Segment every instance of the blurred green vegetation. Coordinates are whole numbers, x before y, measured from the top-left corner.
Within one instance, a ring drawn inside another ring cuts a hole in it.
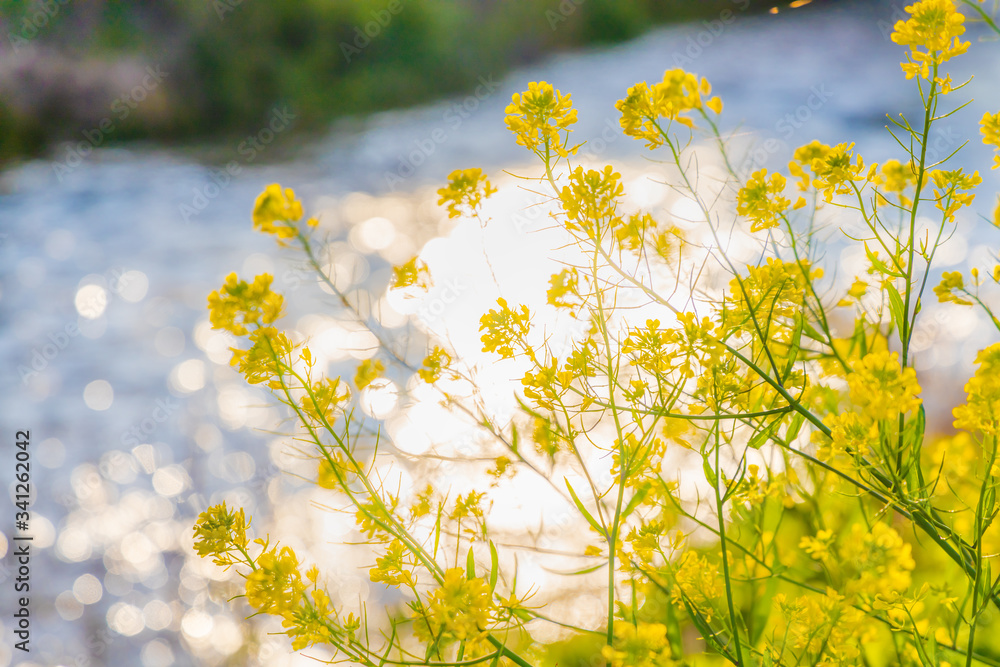
[[[168,73],[154,104],[140,103],[128,118],[118,119],[109,141],[148,139],[164,142],[218,141],[261,129],[276,105],[285,105],[296,114],[295,131],[316,130],[337,117],[408,106],[475,88],[481,76],[499,78],[503,73],[552,51],[630,39],[658,24],[734,16],[770,5],[759,0],[505,0],[289,0],[277,3],[246,0],[178,0],[169,4],[144,0],[0,0],[6,72],[0,70],[0,159],[40,153],[55,141],[78,138],[106,115],[115,97],[107,90],[129,90],[140,77],[109,74],[113,63],[124,61],[159,67]],[[93,70],[106,72],[104,89],[64,90],[67,80],[101,79]],[[103,95],[108,102],[80,110],[77,99]],[[35,87],[27,103],[17,93],[27,86]]]

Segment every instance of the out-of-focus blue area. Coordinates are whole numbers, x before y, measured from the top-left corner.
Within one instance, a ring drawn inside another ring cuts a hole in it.
[[[290,120],[276,107],[271,125],[230,147],[220,164],[209,166],[182,154],[159,150],[59,150],[60,161],[35,161],[0,174],[0,393],[7,441],[17,429],[32,430],[33,529],[36,533],[32,596],[34,650],[28,663],[12,651],[11,595],[0,602],[0,665],[218,665],[241,644],[236,617],[209,597],[207,580],[193,562],[189,538],[195,514],[226,496],[261,514],[280,493],[272,487],[280,466],[270,436],[252,429],[268,420],[246,404],[267,404],[265,393],[250,391],[227,365],[226,341],[208,330],[205,298],[231,270],[247,276],[269,269],[278,291],[309,293],[319,311],[327,298],[292,264],[283,264],[271,238],[254,233],[249,220],[253,200],[264,186],[275,181],[295,188],[310,210],[321,213],[352,273],[345,283],[370,288],[378,300],[393,262],[406,261],[439,226],[433,190],[452,169],[481,165],[490,172],[528,161],[502,124],[504,106],[528,81],[546,80],[572,95],[580,119],[573,136],[602,159],[647,160],[644,145],[621,135],[614,104],[634,82],[659,79],[666,68],[683,67],[708,78],[724,101],[723,129],[738,133],[732,146],[757,147],[738,168],[783,168],[794,147],[816,139],[829,143],[852,141],[869,162],[904,157],[884,128],[886,111],[916,119],[921,109],[914,81],[906,81],[898,65],[904,50],[887,39],[899,8],[836,4],[825,10],[795,11],[664,29],[615,48],[565,55],[497,81],[486,71],[476,94],[409,111],[381,114],[314,139],[290,161],[274,162],[268,137]],[[957,163],[983,175],[980,198],[958,223],[972,257],[983,250],[979,232],[988,227],[973,214],[991,215],[1000,181],[976,128],[984,111],[1000,109],[1000,45],[972,26],[970,51],[947,66],[955,82],[977,76],[954,100],[976,99],[969,107],[939,123],[930,147],[940,159],[970,140]],[[968,351],[963,348],[938,363],[938,372],[959,373]],[[376,217],[392,223],[381,231],[351,232]],[[11,547],[7,542],[0,586],[10,587]],[[11,488],[13,464],[2,463],[0,479]],[[352,362],[344,357],[333,370],[347,372]],[[974,335],[965,346],[983,343]]]

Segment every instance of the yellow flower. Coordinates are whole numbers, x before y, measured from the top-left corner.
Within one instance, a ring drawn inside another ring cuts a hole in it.
[[[615,226],[621,222],[617,212],[618,201],[624,194],[624,188],[621,182],[621,175],[609,165],[600,171],[592,169],[585,171],[579,166],[569,174],[569,185],[563,187],[560,196],[560,201],[567,218],[566,227],[571,230],[583,230],[592,238],[596,238],[602,228]]]
[[[280,244],[283,239],[296,237],[298,230],[297,223],[303,215],[303,209],[300,201],[296,200],[294,191],[290,188],[283,188],[278,184],[269,184],[256,200],[252,216],[254,228],[262,232],[276,235]]]
[[[973,302],[958,295],[965,292],[964,279],[961,272],[943,272],[941,283],[934,288],[934,293],[938,296],[939,302],[953,302],[959,305],[972,306]]]
[[[576,309],[580,304],[579,293],[579,275],[576,268],[568,268],[550,276],[550,286],[547,292],[547,303],[556,308]]]
[[[314,589],[311,593],[311,598],[303,598],[309,603],[285,612],[282,626],[286,628],[285,634],[291,638],[293,650],[299,651],[317,644],[328,644],[333,645],[340,635],[351,632],[346,628],[336,627],[333,616],[335,612],[327,593],[320,589]],[[345,625],[349,626],[356,623],[352,614]]]
[[[391,289],[400,289],[414,285],[424,290],[428,289],[431,283],[429,270],[425,262],[419,261],[419,257],[415,256],[403,264],[393,267],[393,274],[391,284]]]
[[[410,587],[416,584],[412,574],[413,566],[406,546],[396,538],[389,545],[386,552],[383,556],[376,559],[376,567],[370,568],[370,580],[375,583],[383,583],[387,585],[396,587],[403,585]]]
[[[646,82],[638,83],[629,89],[625,98],[616,103],[616,107],[622,114],[620,122],[625,134],[634,138],[646,140],[648,148],[652,149],[664,143],[666,130],[660,126],[660,119],[664,118],[694,129],[694,122],[682,114],[704,106],[716,113],[722,113],[722,101],[716,96],[704,102],[702,96],[710,94],[711,86],[708,81],[682,69],[672,69],[665,72],[662,81],[650,87]]]
[[[1000,112],[993,114],[986,112],[980,122],[980,130],[983,135],[983,144],[995,146],[997,154],[994,157],[994,164],[993,169],[1000,168]],[[1000,206],[998,206],[998,212],[997,219],[1000,220]]]
[[[451,356],[441,347],[435,346],[431,352],[423,361],[422,368],[418,369],[418,374],[422,380],[427,383],[434,383],[440,378],[443,372],[452,361]]]
[[[879,433],[877,422],[869,416],[848,411],[831,417],[827,420],[830,427],[832,444],[839,450],[843,450],[854,456],[867,456],[872,445],[878,442]]]
[[[838,302],[837,306],[848,306],[859,299],[867,293],[868,283],[865,282],[856,277],[848,291],[846,296]]]
[[[686,551],[675,565],[674,576],[677,585],[671,590],[671,597],[675,604],[686,602],[691,605],[705,617],[706,622],[711,622],[714,611],[713,602],[721,597],[722,593],[718,580],[718,573],[717,568],[712,567],[707,559],[692,551]]]
[[[966,404],[956,407],[953,411],[955,428],[971,431],[978,431],[996,438],[1000,433],[1000,343],[996,343],[978,352],[976,359],[977,370],[964,386],[967,396]]]
[[[514,344],[522,343],[529,330],[530,313],[527,306],[521,305],[519,312],[509,308],[505,299],[499,298],[497,302],[501,310],[492,309],[480,319],[480,331],[484,332],[481,337],[484,352],[497,352],[503,358],[512,358],[514,354]]]
[[[572,107],[570,95],[564,95],[546,82],[530,82],[528,90],[513,95],[511,104],[505,110],[506,115],[505,122],[509,130],[516,135],[517,143],[539,154],[543,159],[547,158],[546,152],[551,151],[562,157],[566,157],[575,152],[575,148],[566,149],[567,140],[562,138],[562,132],[569,132],[568,128],[577,121],[577,112]]]
[[[813,165],[818,159],[821,163],[832,150],[830,146],[815,140],[808,144],[801,146],[794,151],[793,158],[789,163],[789,170],[792,175],[800,179],[798,186],[800,190],[807,190],[812,182],[812,175],[816,173]]]
[[[321,458],[318,468],[317,475],[317,485],[324,489],[335,490],[343,488],[342,485],[348,478],[352,478],[354,473],[350,463],[341,452],[332,452]]]
[[[896,593],[903,593],[910,585],[915,562],[912,556],[912,549],[892,527],[880,522],[874,524],[869,531],[861,524],[853,524],[850,535],[844,539],[839,551],[841,562],[855,573],[846,586],[848,594],[857,593],[873,599],[877,595],[889,597]]]
[[[852,402],[861,408],[862,414],[875,420],[894,419],[900,414],[914,410],[922,403],[918,395],[921,389],[917,381],[915,370],[908,367],[901,370],[896,352],[879,351],[867,354],[855,365],[854,370],[847,378]]]
[[[241,548],[245,549],[247,544],[247,530],[249,523],[242,508],[237,513],[230,509],[224,503],[210,507],[200,514],[194,527],[194,548],[200,557],[213,556],[213,563],[226,567],[235,563],[230,552]]]
[[[298,606],[305,592],[305,588],[298,569],[299,563],[297,556],[290,547],[282,547],[279,553],[277,546],[263,553],[257,558],[256,569],[246,577],[246,597],[249,604],[258,611],[282,614]]]
[[[290,356],[294,346],[285,334],[272,327],[262,327],[253,331],[250,335],[251,346],[249,350],[232,349],[231,365],[236,367],[250,384],[267,383],[271,389],[281,389],[279,377],[283,374],[282,365],[288,366],[291,362]]]
[[[965,32],[963,15],[957,11],[953,0],[921,0],[905,8],[911,16],[907,21],[898,21],[891,36],[892,41],[901,45],[910,47],[910,56],[907,62],[901,64],[908,80],[919,74],[922,78],[929,79],[931,75],[931,69],[964,52],[969,48],[970,42],[960,42],[959,37]]]
[[[367,387],[376,379],[382,376],[385,369],[384,364],[379,360],[366,359],[359,364],[354,379],[355,385],[359,391]]]
[[[623,620],[615,624],[613,645],[602,647],[602,655],[612,667],[661,667],[674,663],[670,659],[670,648],[666,635],[667,630],[665,625],[657,623],[638,622],[636,626]]]
[[[779,226],[781,217],[790,205],[791,201],[782,196],[786,182],[785,177],[778,173],[772,174],[768,180],[766,167],[754,173],[747,184],[738,191],[737,212],[751,220],[750,232],[754,232]]]
[[[824,155],[813,159],[811,168],[815,176],[813,183],[817,188],[823,190],[825,201],[831,201],[833,194],[851,194],[853,191],[852,182],[867,179],[864,162],[861,156],[853,154],[854,143],[848,144],[841,143],[831,149]]]
[[[912,161],[904,164],[892,158],[881,165],[879,178],[874,180],[876,185],[881,185],[880,192],[891,192],[898,193],[902,206],[909,207],[913,202],[903,194],[909,187],[915,187],[917,178]]]
[[[256,276],[252,285],[238,278],[236,273],[230,273],[221,289],[210,294],[208,300],[212,327],[216,329],[224,329],[238,336],[248,334],[247,324],[270,324],[280,318],[283,305],[283,296],[270,290],[273,278],[269,273]]]
[[[448,186],[437,191],[439,197],[438,206],[446,204],[450,218],[459,217],[464,212],[474,216],[484,199],[488,198],[497,191],[479,167],[462,170],[454,170],[448,177]]]
[[[443,583],[426,598],[426,603],[415,608],[413,628],[418,638],[423,642],[437,641],[444,645],[456,641],[475,639],[487,629],[494,606],[490,589],[482,578],[467,579],[465,571],[459,567],[445,571]]]
[[[962,169],[950,171],[936,170],[929,174],[937,186],[934,192],[937,208],[943,212],[946,220],[954,223],[955,213],[963,206],[970,206],[976,196],[968,192],[960,192],[960,190],[971,190],[977,187],[982,181],[977,171],[970,175],[963,173]]]
[[[317,423],[327,422],[332,423],[335,417],[335,410],[350,399],[350,390],[346,384],[341,385],[341,378],[323,378],[309,384],[306,391],[301,400],[301,405],[303,412]]]
[[[799,548],[803,549],[813,560],[822,561],[829,559],[832,555],[830,550],[835,541],[834,533],[830,530],[820,530],[815,537],[809,536],[803,536],[800,541]]]

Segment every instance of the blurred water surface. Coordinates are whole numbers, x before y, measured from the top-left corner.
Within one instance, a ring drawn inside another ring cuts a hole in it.
[[[452,169],[482,165],[491,175],[527,161],[501,122],[511,94],[543,79],[572,94],[580,119],[574,134],[596,158],[618,161],[641,175],[647,160],[643,145],[621,135],[613,105],[635,81],[659,79],[664,69],[680,66],[707,77],[726,104],[723,129],[737,133],[734,147],[757,146],[738,167],[782,167],[794,147],[816,138],[829,143],[852,141],[869,162],[902,156],[884,128],[886,111],[917,117],[920,106],[914,85],[898,69],[902,50],[887,39],[896,6],[841,3],[756,17],[741,16],[736,2],[731,21],[666,28],[619,47],[564,55],[496,81],[485,71],[477,94],[414,110],[377,115],[317,138],[289,160],[276,160],[259,134],[260,150],[237,144],[222,150],[218,165],[166,150],[94,150],[77,164],[61,149],[56,160],[30,162],[0,174],[0,290],[3,421],[8,437],[17,429],[31,429],[33,453],[33,650],[30,663],[12,653],[11,596],[0,602],[0,665],[108,665],[297,664],[281,640],[245,647],[239,618],[208,593],[223,579],[190,552],[190,525],[205,504],[228,498],[263,516],[305,486],[277,472],[299,466],[269,433],[280,414],[228,368],[228,339],[209,330],[204,298],[234,269],[243,277],[270,270],[277,289],[291,295],[300,330],[318,329],[311,313],[331,310],[331,300],[299,266],[282,258],[270,239],[252,231],[249,216],[255,195],[271,181],[294,187],[335,243],[331,258],[342,286],[369,289],[373,303],[381,304],[391,265],[412,257],[428,240],[451,229],[432,192]],[[931,147],[942,158],[968,140],[959,164],[982,170],[984,194],[1000,189],[975,126],[984,111],[1000,109],[1000,46],[972,27],[970,52],[948,65],[955,81],[977,76],[955,99],[975,98],[968,108],[941,123]],[[955,330],[924,355],[926,370],[956,378],[990,334],[975,320],[950,322]],[[333,372],[350,372],[370,336],[355,326],[325,324],[323,349]],[[947,262],[958,265],[989,251],[978,239],[993,202],[985,195],[962,217]],[[364,594],[368,584],[344,563],[339,591],[347,597]],[[318,530],[292,509],[281,530]],[[3,540],[2,585],[10,587],[10,544]],[[12,490],[12,465],[3,464],[0,479]],[[393,327],[405,325],[406,314],[388,315]]]

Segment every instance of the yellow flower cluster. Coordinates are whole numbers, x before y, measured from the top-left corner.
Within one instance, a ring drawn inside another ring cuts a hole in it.
[[[969,431],[978,432],[997,438],[1000,434],[1000,343],[996,343],[978,352],[976,359],[977,367],[975,374],[966,383],[967,400],[965,404],[957,407],[952,411],[955,418],[954,427]]]
[[[722,102],[717,96],[703,101],[703,96],[711,94],[711,85],[704,77],[699,80],[697,76],[682,69],[674,69],[665,71],[662,82],[650,86],[644,81],[629,88],[625,99],[616,102],[616,107],[621,113],[620,124],[625,134],[634,138],[646,140],[648,148],[652,149],[663,144],[666,139],[666,129],[660,126],[660,119],[664,118],[694,128],[693,120],[681,114],[697,109],[708,108],[716,113],[722,113]]]
[[[440,198],[437,205],[446,205],[450,218],[460,217],[463,213],[470,215],[476,215],[484,199],[488,198],[497,191],[480,168],[471,168],[463,170],[454,170],[448,177],[448,185],[436,191]]]
[[[827,422],[831,431],[830,439],[836,447],[854,456],[867,457],[874,443],[878,442],[879,434],[878,422],[867,415],[863,415],[852,411],[846,411],[839,414],[828,417]]]
[[[349,387],[341,382],[341,378],[322,378],[312,382],[306,387],[306,391],[301,400],[301,406],[304,414],[319,424],[333,422],[335,411],[341,406],[348,402],[351,396]],[[309,352],[307,348],[304,352]]]
[[[896,530],[881,521],[868,528],[859,523],[853,525],[850,534],[845,537],[839,550],[840,562],[854,573],[845,587],[845,593],[860,595],[870,600],[879,595],[886,596],[905,592],[911,584],[911,573],[915,567],[911,546],[905,542]]]
[[[255,559],[250,553],[246,535],[249,524],[242,510],[233,513],[224,503],[209,508],[199,515],[194,530],[196,552],[202,557],[212,556],[215,563],[227,567],[238,564],[249,566],[251,570],[245,577],[245,594],[247,601],[256,612],[273,614],[281,617],[285,632],[292,640],[293,649],[299,650],[318,643],[332,644],[338,638],[344,635],[353,636],[360,623],[351,615],[344,624],[339,623],[327,593],[317,587],[318,569],[312,566],[305,576],[312,585],[311,593],[301,575],[298,557],[290,547],[268,547],[267,541],[259,539],[253,541],[262,549]]]
[[[279,244],[284,245],[284,239],[293,238],[299,234],[298,223],[303,215],[303,208],[301,202],[296,199],[294,191],[290,188],[283,188],[278,184],[269,184],[256,200],[252,216],[254,228],[265,233],[273,234],[277,237]],[[318,219],[311,218],[306,222],[310,226],[318,225]]]
[[[199,515],[194,530],[194,549],[200,557],[212,556],[215,564],[228,567],[240,561],[238,552],[247,548],[248,543],[247,530],[249,523],[242,508],[238,511],[231,510],[224,503],[210,507]]]
[[[248,333],[247,324],[266,325],[272,323],[281,317],[283,305],[283,296],[270,290],[274,278],[267,273],[256,276],[252,284],[240,279],[235,272],[228,275],[222,288],[211,293],[208,298],[211,325],[217,329],[223,329],[240,337]]]
[[[575,152],[575,148],[567,148],[569,126],[577,122],[577,111],[572,108],[571,96],[562,94],[548,83],[544,82],[530,82],[528,90],[513,95],[511,104],[505,110],[506,115],[505,122],[509,130],[515,134],[517,143],[534,152],[544,159],[548,159],[550,151],[564,158]],[[562,137],[564,131],[567,138]]]
[[[376,559],[376,566],[370,569],[370,580],[375,583],[383,583],[393,587],[404,586],[411,587],[415,585],[416,581],[413,575],[413,564],[409,549],[398,539],[394,539],[388,546],[385,554]]]
[[[530,313],[527,306],[521,305],[519,312],[510,308],[504,298],[498,298],[499,310],[492,309],[480,318],[480,331],[484,332],[481,337],[484,352],[496,352],[503,358],[512,358],[514,354],[514,346],[520,343],[524,345],[524,338],[529,330]]]
[[[675,604],[686,603],[692,606],[705,618],[705,622],[710,623],[715,611],[714,602],[722,598],[722,590],[719,584],[718,570],[709,563],[708,559],[692,551],[685,551],[674,566],[674,576],[676,584],[671,593],[672,599]]]
[[[428,290],[431,284],[429,269],[425,263],[421,261],[415,256],[406,262],[400,265],[393,267],[393,272],[391,284],[391,289],[400,289],[416,285],[421,289]]]
[[[424,642],[437,642],[441,647],[456,641],[478,640],[488,628],[495,608],[489,586],[482,578],[468,578],[462,568],[453,568],[446,571],[441,585],[429,595],[423,604],[414,603],[414,630],[417,637]]]
[[[958,305],[970,306],[974,303],[961,295],[966,294],[963,273],[956,271],[954,272],[943,272],[942,276],[942,280],[938,285],[934,287],[934,292],[940,303],[952,302]]]
[[[779,173],[772,174],[769,180],[767,176],[767,169],[763,168],[753,174],[747,184],[739,190],[737,201],[737,213],[746,217],[751,221],[750,231],[754,232],[775,227],[780,224],[780,220],[792,202],[783,196],[786,183],[786,179]],[[796,205],[805,204],[804,200],[800,198]]]
[[[970,42],[962,42],[958,39],[965,32],[964,17],[957,9],[953,0],[921,0],[905,8],[910,17],[907,21],[900,20],[895,24],[891,39],[897,44],[910,47],[910,56],[908,62],[900,63],[907,79],[919,75],[925,79],[930,79],[932,72],[936,75],[938,66],[954,57],[965,53],[969,46]]]
[[[614,227],[621,221],[616,211],[619,199],[624,196],[624,188],[621,182],[621,175],[609,165],[600,171],[591,169],[584,171],[583,167],[578,167],[569,174],[569,184],[563,187],[560,196],[560,201],[566,216],[566,227],[571,230],[582,230],[592,238],[597,238],[603,228]]]
[[[436,345],[423,361],[422,366],[418,371],[419,376],[425,383],[432,384],[439,380],[452,361],[451,356],[442,348]]]
[[[635,625],[625,622],[615,624],[613,645],[602,647],[602,655],[611,667],[665,667],[672,664],[666,626],[658,623],[639,622]]]
[[[961,192],[975,189],[982,181],[977,171],[970,175],[963,173],[962,169],[949,171],[935,170],[930,175],[936,186],[935,192],[936,207],[943,212],[945,219],[949,222],[954,222],[956,212],[963,206],[970,206],[975,198],[975,194],[968,192]]]
[[[983,136],[983,143],[995,147],[997,153],[994,157],[994,164],[993,169],[1000,168],[1000,112],[993,114],[986,112],[980,122],[980,131]],[[997,211],[1000,212],[1000,206]]]
[[[249,336],[251,346],[247,351],[231,347],[232,355],[230,364],[237,368],[250,384],[266,383],[271,389],[278,389],[282,386],[279,377],[282,365],[288,366],[291,362],[291,355],[294,346],[285,334],[272,327],[260,327],[251,332]]]
[[[908,367],[904,369],[899,366],[898,355],[894,352],[880,351],[865,355],[854,367],[854,372],[847,377],[852,403],[860,408],[862,414],[876,421],[897,418],[899,414],[916,410],[922,402],[919,396],[921,389],[917,381],[915,370]]]
[[[905,208],[912,206],[912,200],[905,193],[911,188],[915,188],[917,179],[914,162],[910,161],[906,164],[894,159],[890,159],[881,164],[879,175],[871,179],[872,183],[877,186],[880,196],[879,203],[885,203],[884,193],[897,193],[900,203]]]
[[[356,370],[354,381],[356,386],[359,391],[364,389],[381,376],[385,370],[385,366],[383,362],[379,360],[367,359],[361,362]]]
[[[853,194],[855,182],[875,178],[876,165],[872,165],[869,173],[865,174],[865,165],[861,156],[853,153],[854,143],[848,144],[841,143],[829,149],[823,157],[814,159],[810,167],[814,175],[813,184],[817,189],[822,190],[825,201],[831,201],[834,194]]]
[[[775,594],[774,603],[778,608],[786,626],[775,643],[776,663],[786,664],[782,657],[787,649],[796,649],[791,651],[794,661],[790,664],[802,664],[801,658],[805,658],[805,663],[831,667],[838,665],[855,665],[860,653],[858,643],[864,627],[865,616],[864,612],[847,604],[844,597],[829,588],[824,595],[803,595],[790,603],[784,594]],[[805,655],[796,656],[796,650]]]
[[[257,567],[246,578],[246,595],[248,603],[258,611],[273,613],[279,615],[297,606],[306,589],[300,574],[298,558],[290,547],[274,547],[268,551],[262,552],[257,559]]]

